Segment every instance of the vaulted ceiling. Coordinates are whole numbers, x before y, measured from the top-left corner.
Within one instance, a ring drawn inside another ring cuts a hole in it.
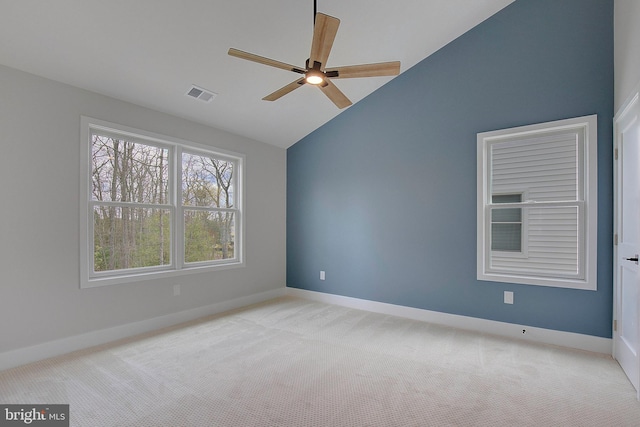
[[[232,47],[302,67],[309,54],[313,29],[313,0],[24,0],[0,0],[0,64],[205,124],[263,142],[286,148],[342,112],[316,88],[307,85],[273,102],[260,100],[266,95],[298,78],[298,74],[231,57],[226,52]],[[341,22],[327,67],[400,60],[403,72],[509,4],[514,0],[398,0],[392,1],[338,0],[318,0],[317,11],[340,18]],[[355,103],[389,81],[394,77],[339,79],[334,83]],[[184,95],[194,84],[218,95],[208,103]]]

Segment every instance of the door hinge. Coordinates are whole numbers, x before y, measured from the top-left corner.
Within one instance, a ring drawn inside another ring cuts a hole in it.
[[[617,331],[617,320],[614,320],[613,323],[613,330],[616,331]]]
[[[616,234],[618,233],[614,234],[614,245],[617,246],[618,244],[618,234]]]
[[[618,160],[618,148],[615,148],[614,153],[614,159],[617,160]]]

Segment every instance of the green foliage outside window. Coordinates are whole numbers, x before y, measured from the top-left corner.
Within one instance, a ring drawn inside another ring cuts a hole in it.
[[[94,267],[95,272],[169,265],[172,261],[172,226],[175,222],[170,183],[171,152],[168,148],[97,134],[91,137],[92,147],[92,176]],[[229,161],[196,154],[182,153],[181,200],[184,211],[184,260],[188,263],[234,258],[235,227],[233,206],[234,192],[233,184],[234,164]]]

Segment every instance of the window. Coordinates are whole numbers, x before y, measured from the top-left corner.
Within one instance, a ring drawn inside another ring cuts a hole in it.
[[[596,115],[478,134],[478,196],[477,277],[481,280],[596,290],[597,173],[596,168],[597,124]]]
[[[82,122],[82,195],[83,203],[81,215],[81,287],[91,287],[214,269],[242,266],[242,214],[241,210],[242,156],[179,140],[83,117]]]

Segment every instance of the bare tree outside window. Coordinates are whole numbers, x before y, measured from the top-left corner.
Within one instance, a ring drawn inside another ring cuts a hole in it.
[[[94,272],[166,265],[170,263],[170,211],[162,206],[167,204],[168,186],[168,157],[169,153],[167,149],[100,135],[92,135],[92,197],[95,202],[93,212],[94,250]]]
[[[244,267],[242,241],[243,231],[242,198],[242,180],[244,158],[242,154],[218,150],[205,144],[199,144],[82,116],[81,171],[85,177],[80,184],[81,197],[85,202],[80,214],[81,268],[81,288],[124,283],[158,277],[174,277],[187,273],[187,270],[212,271],[222,268]]]
[[[232,162],[216,158],[187,153],[182,154],[182,200],[184,216],[185,243],[185,263],[196,262],[233,258],[235,237],[233,186],[234,170]]]
[[[170,194],[170,158],[172,151],[168,148],[95,133],[91,137],[91,171],[93,210],[94,272],[165,266],[172,263],[172,202]],[[181,196],[180,205],[183,218],[184,263],[196,263],[235,258],[235,238],[234,165],[232,161],[202,154],[185,153],[181,153]]]

